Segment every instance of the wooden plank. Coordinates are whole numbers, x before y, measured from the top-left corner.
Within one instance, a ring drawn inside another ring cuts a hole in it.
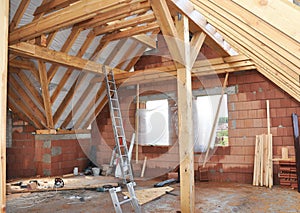
[[[293,128],[294,144],[296,160],[297,178],[298,188],[298,192],[300,192],[300,143],[299,130],[299,126],[298,115],[296,113],[292,113],[291,117],[292,117]]]
[[[146,167],[147,160],[147,156],[145,156],[143,164],[141,173],[141,177],[144,177],[144,175]]]
[[[142,205],[150,202],[151,201],[156,199],[166,194],[166,192],[170,192],[174,190],[174,188],[167,186],[168,187],[151,188],[149,189],[135,190],[135,194],[137,198],[140,205]],[[127,192],[122,192],[125,196],[130,197],[130,194]]]
[[[195,202],[194,179],[194,150],[193,148],[194,144],[193,140],[192,121],[192,96],[191,73],[191,67],[186,64],[182,64],[187,67],[177,69],[177,77],[178,107],[178,119],[179,123],[178,136],[179,145],[180,161],[180,180],[181,212],[195,212]],[[190,61],[189,31],[189,24],[187,16],[182,16],[180,20],[178,18],[176,21],[176,28],[178,31],[178,36],[181,40],[182,47],[180,48],[184,51],[182,55],[185,57],[182,61],[189,63]]]
[[[291,4],[293,3],[288,3],[283,0],[273,1],[256,1],[250,2],[246,0],[232,0],[237,4],[244,8],[271,25],[287,35],[291,37],[299,43],[300,41],[300,34],[299,30],[294,27],[299,24],[300,16],[300,11],[299,7]]]
[[[259,138],[257,134],[256,136],[255,147],[254,158],[254,162],[253,177],[253,181],[252,185],[257,186],[258,184],[257,174],[258,172],[258,154]]]
[[[0,113],[1,117],[0,128],[1,137],[0,146],[0,206],[0,211],[5,213],[6,209],[6,196],[5,198],[6,192],[6,126],[7,104],[7,78],[8,56],[8,33],[9,11],[9,0],[5,0],[1,2],[0,9],[0,34],[2,38],[0,40],[0,92]]]
[[[132,1],[124,0],[107,0],[101,1],[101,5],[98,0],[82,0],[77,3],[56,12],[47,16],[43,17],[17,29],[11,32],[9,39],[10,45],[19,41],[25,41],[36,37],[46,33],[52,32],[57,30],[68,26],[73,25],[82,21],[87,20],[93,17],[98,13],[100,13],[104,11],[108,11],[116,9]]]
[[[49,129],[53,129],[54,127],[53,122],[52,109],[52,105],[50,101],[49,86],[47,77],[47,73],[46,66],[44,62],[40,60],[38,60],[39,71],[40,79],[41,89],[43,100],[43,105],[44,107],[47,124],[47,126]]]
[[[135,122],[135,138],[136,142],[135,146],[136,154],[135,153],[136,157],[136,164],[138,164],[139,148],[138,150],[139,142],[139,115],[140,101],[140,97],[139,92],[140,94],[139,84],[137,84],[136,87],[136,105]]]
[[[219,118],[219,115],[222,104],[223,98],[225,91],[226,85],[227,87],[229,73],[226,73],[226,75],[223,84],[221,93],[221,97],[220,97],[216,113],[214,119],[214,120],[211,131],[210,130],[210,135],[205,156],[203,163],[203,167],[205,167],[207,161],[210,148],[212,142],[215,142],[215,139],[213,137],[215,133],[217,126]]]

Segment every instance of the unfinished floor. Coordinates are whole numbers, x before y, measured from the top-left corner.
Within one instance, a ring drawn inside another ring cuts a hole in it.
[[[244,184],[230,183],[204,182],[196,182],[195,186],[196,196],[196,212],[241,212],[245,213],[250,212],[300,212],[300,193],[293,189],[275,186],[271,189],[263,187],[255,187],[251,185]],[[114,211],[110,196],[108,192],[97,192],[94,190],[71,190],[67,191],[60,191],[13,194],[7,196],[7,213],[20,212],[37,212],[41,213],[54,212],[103,212],[108,213]],[[143,212],[180,212],[180,197],[175,195],[167,194],[142,206]],[[137,186],[136,190],[150,188],[158,181],[151,180],[146,181],[137,181]],[[173,194],[180,194],[179,182],[170,186],[174,188]],[[123,212],[134,212],[129,204],[122,205]]]

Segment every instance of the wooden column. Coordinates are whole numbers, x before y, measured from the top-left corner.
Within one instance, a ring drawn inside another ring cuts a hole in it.
[[[190,55],[189,34],[188,19],[186,16],[182,16],[176,19],[176,26],[179,38],[182,40],[183,59],[182,63],[183,67],[177,69],[177,80],[178,102],[178,119],[179,125],[178,132],[180,159],[180,184],[181,206],[181,210],[183,213],[195,211],[195,205],[194,176],[194,163],[193,134],[192,111],[192,96]]]
[[[1,182],[0,189],[1,193],[0,196],[1,212],[5,212],[6,201],[5,197],[6,191],[6,114],[7,106],[6,108],[7,100],[6,102],[7,96],[7,66],[8,34],[9,12],[9,0],[3,0],[0,6],[0,33],[3,37],[0,40],[0,97],[0,138],[1,136],[0,153],[1,156],[0,161],[0,176]]]

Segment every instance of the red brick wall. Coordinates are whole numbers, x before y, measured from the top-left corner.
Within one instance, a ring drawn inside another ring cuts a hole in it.
[[[50,176],[72,173],[75,166],[79,167],[79,171],[83,171],[86,167],[89,161],[85,153],[89,153],[90,145],[90,139],[83,139],[77,140],[75,135],[44,135],[49,139],[35,139],[40,136],[32,134],[35,130],[33,127],[26,122],[14,118],[12,130],[12,147],[7,149],[7,179],[27,177],[30,177],[38,175],[45,176],[52,175]],[[66,138],[72,138],[70,139],[64,139]]]
[[[259,134],[267,133],[266,110],[266,100],[270,100],[271,133],[273,134],[273,152],[274,158],[281,158],[281,147],[288,147],[289,151],[289,157],[294,157],[293,137],[291,115],[294,111],[300,116],[300,103],[295,100],[255,70],[246,72],[230,73],[228,86],[237,86],[238,90],[236,94],[228,95],[229,125],[229,147],[218,147],[207,164],[209,180],[227,182],[252,183],[255,141],[255,136]],[[93,125],[93,142],[98,143],[97,156],[97,161],[103,163],[108,163],[111,155],[111,150],[114,145],[111,123],[109,116],[108,107],[100,113]],[[172,138],[173,146],[168,149],[168,155],[165,151],[167,150],[153,147],[143,147],[139,146],[139,161],[142,162],[145,156],[148,156],[147,169],[150,168],[154,171],[164,167],[166,171],[178,164],[178,147],[177,138],[173,131]],[[122,109],[127,139],[129,141],[134,130],[135,118],[135,102],[133,101],[136,91],[133,89],[129,90],[121,85],[119,92],[119,97],[121,97]],[[149,53],[141,58],[135,67],[136,70],[169,65],[173,64],[170,58],[165,41],[159,38],[158,43],[159,49]],[[144,85],[140,85],[140,94],[160,92],[172,92],[176,94],[177,87],[175,81],[167,81],[169,82],[151,83]],[[193,89],[212,88],[216,86],[220,86],[224,79],[224,75],[218,76],[214,75],[193,79]],[[210,58],[219,57],[206,45],[200,50],[203,55],[199,54],[198,58]],[[195,154],[195,168],[196,170],[203,160],[203,154]],[[274,182],[278,184],[278,164],[274,161]],[[135,159],[135,149],[133,152],[133,159]]]
[[[20,177],[28,177],[36,175],[36,169],[34,161],[35,161],[35,144],[34,135],[32,135],[32,131],[35,129],[26,122],[14,119],[13,121],[12,134],[12,147],[7,149],[7,161],[6,165],[7,177],[8,179]]]

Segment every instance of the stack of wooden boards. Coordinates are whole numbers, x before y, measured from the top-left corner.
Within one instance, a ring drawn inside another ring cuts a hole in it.
[[[254,160],[253,184],[253,185],[258,186],[266,186],[271,188],[273,185],[273,162],[272,157],[273,159],[272,146],[272,134],[264,134],[260,135],[256,135],[255,153]]]
[[[296,161],[294,160],[282,160],[280,161],[279,162],[279,171],[280,171],[279,175],[280,185],[283,186],[287,186],[292,188],[293,189],[297,189],[298,187],[297,178]]]

